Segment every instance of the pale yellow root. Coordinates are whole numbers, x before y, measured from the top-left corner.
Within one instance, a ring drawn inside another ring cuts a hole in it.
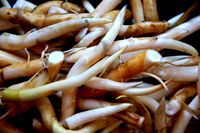
[[[156,0],[143,0],[143,4],[144,12],[145,20],[148,21],[159,21],[159,18],[157,10],[157,5]]]
[[[119,32],[119,30],[121,26],[123,23],[124,18],[126,9],[126,7],[123,7],[120,12],[116,18],[112,26],[105,36],[103,38],[94,51],[92,51],[88,54],[80,58],[73,66],[70,70],[67,76],[67,78],[70,78],[75,76],[81,73],[86,69],[105,56],[105,54],[111,46]],[[75,107],[75,99],[77,91],[77,88],[71,88],[70,93],[68,92],[70,91],[64,91],[62,97],[61,114],[61,120],[63,120],[74,113]],[[68,108],[71,107],[70,111],[65,109]],[[123,50],[120,52],[121,53]],[[70,99],[71,101],[68,100]],[[72,106],[73,104],[73,108]]]
[[[166,111],[167,115],[172,116],[176,114],[181,108],[182,103],[183,103],[188,99],[192,98],[193,97],[197,94],[197,88],[196,84],[191,84],[186,86],[182,89],[181,89],[175,93],[171,99],[170,99],[169,103],[167,103],[166,107]]]
[[[25,59],[10,53],[5,51],[0,50],[0,66],[3,67],[7,66],[12,64],[25,62]]]
[[[0,16],[1,19],[6,20],[12,22],[16,24],[28,25],[32,25],[36,27],[43,27],[68,20],[70,20],[80,18],[86,18],[90,15],[87,13],[75,14],[71,13],[67,14],[36,14],[31,12],[27,12],[19,9],[11,8],[1,8],[0,11],[1,11]]]
[[[80,18],[86,18],[90,15],[86,13],[78,14],[49,14],[45,15],[37,14],[26,12],[19,12],[18,20],[19,18],[21,21],[31,25],[34,25],[36,27],[43,27],[47,26],[61,22],[68,20],[70,20]]]
[[[123,64],[120,65],[117,69],[112,71],[105,76],[105,78],[111,79],[117,81],[126,81],[132,77],[140,73],[141,72],[145,71],[146,69],[152,65],[157,62],[160,62],[161,58],[162,58],[160,54],[155,51],[153,51],[149,50],[151,51],[146,51],[139,54],[131,59],[127,62]]]
[[[90,79],[98,74],[104,70],[104,68],[109,66],[123,51],[124,50],[120,51],[110,57],[106,57],[94,65],[90,68],[78,75],[74,77],[65,79],[65,80],[58,81],[51,83],[42,86],[29,89],[18,90],[14,90],[6,89],[1,92],[2,96],[2,100],[15,101],[29,101],[34,100],[47,96],[56,92],[57,91],[65,90],[65,89],[69,90],[69,89],[78,87],[82,85]]]
[[[132,105],[128,103],[123,103],[121,104],[110,106],[104,107],[82,112],[80,113],[78,113],[69,117],[65,119],[65,123],[64,124],[71,129],[74,129],[79,126],[88,122],[93,121],[99,119],[103,117],[105,117],[109,116],[126,109],[130,107]]]
[[[74,114],[75,112],[76,98],[76,94],[77,88],[72,88],[69,90],[63,91],[62,94],[61,109],[61,122],[64,122],[65,118],[66,118]]]
[[[111,120],[110,120],[106,118],[105,119],[101,119],[90,123],[82,128],[77,130],[67,130],[60,125],[57,120],[54,120],[53,127],[52,126],[52,131],[55,133],[94,133],[99,130],[104,128],[109,125],[109,124],[113,122],[112,118]]]
[[[195,17],[186,22],[183,23],[167,31],[166,32],[159,35],[156,37],[168,38],[177,39],[175,40],[180,40],[189,35],[199,30],[200,28],[200,15],[199,15]]]
[[[119,35],[123,37],[128,37],[137,36],[149,34],[156,35],[160,34],[168,30],[169,28],[169,23],[167,22],[150,22],[146,21],[148,22],[141,22],[131,25],[123,25],[120,31]]]
[[[107,23],[111,21],[103,19],[95,18],[87,18],[85,19],[74,19],[58,23],[42,28],[41,29],[26,33],[27,34],[21,35],[16,35],[8,33],[3,33],[0,37],[0,47],[1,49],[14,50],[20,50],[25,48],[29,48],[38,44],[38,42],[45,42],[50,40],[61,36],[67,33],[69,33],[74,32],[86,27],[97,26],[99,26]]]
[[[91,3],[87,0],[82,0],[83,7],[90,13],[92,13],[94,10],[94,8]]]
[[[75,41],[77,42],[81,41],[81,40],[85,35],[86,37],[87,31],[88,33],[88,28],[83,28],[85,29],[80,30],[76,36],[75,37]]]
[[[160,64],[162,65],[160,65],[153,67],[150,69],[148,71],[158,76],[162,79],[167,80],[171,79],[175,81],[188,81],[192,82],[193,81],[197,81],[198,73],[198,67],[197,65],[191,66],[175,66],[170,64],[166,65]]]
[[[44,70],[37,75],[32,77],[32,78],[27,81],[17,84],[11,86],[6,89],[16,90],[25,89],[26,89],[39,86],[43,85],[49,82],[49,76],[47,72],[47,71]],[[25,112],[25,111],[29,110],[35,106],[35,101],[31,101],[29,102],[22,102],[14,105],[15,107],[14,106],[14,111],[10,111],[12,112],[8,114],[8,116],[12,116],[11,117],[16,115],[16,114]]]
[[[91,14],[92,17],[97,17],[95,18],[99,17],[103,16],[103,15],[112,10],[123,0],[103,0],[95,9]]]
[[[43,14],[47,14],[50,7],[52,6],[56,6],[60,7],[64,9],[68,12],[72,12],[73,13],[75,12],[80,13],[84,11],[85,10],[81,7],[79,7],[79,6],[69,2],[57,1],[49,1],[47,2],[46,2],[40,5],[34,10],[33,9],[33,13]]]
[[[51,53],[50,54],[48,58],[48,64],[47,62],[48,68],[48,72],[50,80],[53,81],[56,77],[57,73],[61,70],[62,65],[64,61],[64,54],[60,51],[55,51]]]
[[[90,32],[86,35],[85,31],[89,29],[87,28],[86,28],[80,31],[76,37],[75,39],[77,42],[80,41],[77,45],[73,46],[76,47],[85,46],[89,46],[90,42],[91,43],[96,39],[103,35],[108,31],[112,24],[111,23],[109,24],[104,25],[106,28],[107,29],[99,27],[90,28]],[[114,20],[118,14],[119,12],[119,10],[113,10],[115,11],[111,11],[102,16],[102,18],[107,19],[113,21],[114,21]],[[123,19],[128,20],[133,16],[131,16],[131,12],[127,9],[125,14],[125,18]],[[81,37],[78,37],[82,35],[85,35],[80,38]]]
[[[184,110],[180,112],[177,119],[176,120],[174,124],[171,132],[174,133],[184,133],[185,130],[192,117],[192,114],[188,112],[185,110]],[[199,107],[199,99],[197,95],[190,103],[189,106],[192,110],[197,111]]]
[[[143,22],[144,20],[144,15],[143,8],[141,0],[130,0],[131,9],[133,17],[134,17],[136,23],[137,22],[138,23],[139,22]]]
[[[98,108],[109,106],[114,105],[114,103],[109,102],[101,100],[89,99],[78,99],[76,104],[77,108],[78,108],[82,110],[88,110]]]
[[[110,72],[102,77],[107,78],[116,81],[123,81],[123,82],[128,80],[134,76],[146,70],[151,66],[157,62],[160,62],[162,57],[161,56],[158,52],[152,50],[148,50],[142,52],[125,63],[122,64],[115,69]],[[92,89],[90,88],[85,88],[82,90],[85,90],[85,93],[80,95],[81,96],[89,98],[90,97],[94,97],[101,96],[107,92],[105,91]],[[162,88],[161,86],[160,90]]]
[[[183,42],[172,39],[166,38],[148,37],[144,37],[140,38],[131,38],[124,40],[115,41],[113,45],[110,50],[109,50],[107,54],[109,55],[116,51],[125,47],[127,47],[126,51],[124,52],[131,52],[139,50],[152,49],[158,50],[167,49],[171,49],[180,51],[191,54],[192,55],[196,57],[197,55],[198,57],[198,52],[193,46]]]
[[[150,94],[158,91],[163,89],[164,88],[162,84],[158,85],[156,85],[151,87],[143,88],[129,88],[125,90],[121,91],[121,93],[129,96],[140,96]],[[169,80],[164,83],[166,84],[170,82],[172,81]]]
[[[13,64],[9,66],[3,68],[2,72],[4,80],[9,80],[18,78],[23,77],[29,77],[33,76],[36,72],[42,68],[43,68],[43,64],[41,60],[31,60],[33,61],[20,63]]]
[[[54,112],[54,110],[50,102],[46,96],[45,98],[41,98],[41,99],[36,101],[36,105],[41,114],[42,119],[45,126],[49,131],[51,131],[53,122],[52,119],[52,118],[56,118],[56,116]]]
[[[56,133],[89,133],[94,133],[96,131],[105,127],[109,124],[106,119],[101,119],[93,122],[87,125],[80,129],[76,130],[68,130],[62,127],[58,122],[55,115],[54,110],[48,98],[43,98],[37,101],[37,106],[42,116],[42,119],[44,124],[47,128],[50,131]]]
[[[139,99],[147,108],[151,110],[151,112],[156,112],[156,111],[158,108],[159,104],[156,100],[151,97],[147,96],[137,96],[135,97],[134,95],[134,98]]]

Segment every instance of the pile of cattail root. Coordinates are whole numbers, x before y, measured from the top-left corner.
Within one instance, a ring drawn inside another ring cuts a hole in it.
[[[56,133],[93,133],[97,132],[106,133],[128,133],[137,132],[151,133],[156,132],[169,133],[183,133],[191,120],[192,119],[198,119],[200,115],[200,59],[197,51],[192,44],[188,44],[182,41],[183,38],[192,34],[200,29],[200,15],[191,16],[200,5],[198,0],[186,11],[168,20],[160,21],[158,13],[156,0],[130,0],[125,3],[121,0],[103,0],[98,3],[91,0],[83,0],[77,4],[77,1],[44,1],[40,6],[26,0],[17,0],[15,4],[11,7],[7,0],[1,0],[3,6],[0,10],[0,56],[0,133],[15,133],[32,132],[45,133],[49,132]],[[163,54],[166,48],[168,52],[176,50],[178,54],[171,56]]]

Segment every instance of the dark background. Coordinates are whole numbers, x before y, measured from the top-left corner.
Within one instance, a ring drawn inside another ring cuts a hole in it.
[[[173,17],[187,10],[196,0],[157,0],[158,13],[159,13],[160,20],[168,20]],[[36,114],[38,113],[37,110],[33,110],[30,112],[28,112],[23,115],[21,115],[17,116],[15,121],[19,126],[22,125],[27,125],[27,127],[26,132],[30,133],[31,128],[28,123],[32,122],[29,114],[36,113]],[[199,48],[200,42],[200,30],[193,34],[181,40],[184,42],[188,43],[192,45],[199,51],[200,51],[200,46]],[[199,126],[200,121],[192,119],[192,123],[191,121],[186,131],[186,133],[195,133],[200,132],[200,124]],[[96,7],[101,0],[90,0],[94,7]],[[43,2],[43,0],[28,0],[31,2],[37,5]],[[176,54],[179,52],[175,51],[171,51],[165,51],[164,54],[167,55]],[[69,0],[67,1],[72,2],[81,5],[81,0]],[[200,6],[197,10],[191,17],[196,16],[200,14]],[[119,9],[120,8],[127,3],[128,3],[128,0],[122,0],[122,4],[119,5]],[[8,0],[10,3],[11,4],[15,3],[16,0]]]

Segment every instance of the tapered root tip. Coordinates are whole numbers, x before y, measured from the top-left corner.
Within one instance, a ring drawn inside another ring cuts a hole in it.
[[[132,104],[128,103],[122,103],[121,106],[125,107],[123,108],[128,108],[132,106]]]
[[[144,117],[140,117],[142,118],[139,118],[137,125],[141,128],[144,122]]]
[[[125,16],[126,11],[127,7],[128,6],[125,6],[121,9],[120,14],[123,16]]]

